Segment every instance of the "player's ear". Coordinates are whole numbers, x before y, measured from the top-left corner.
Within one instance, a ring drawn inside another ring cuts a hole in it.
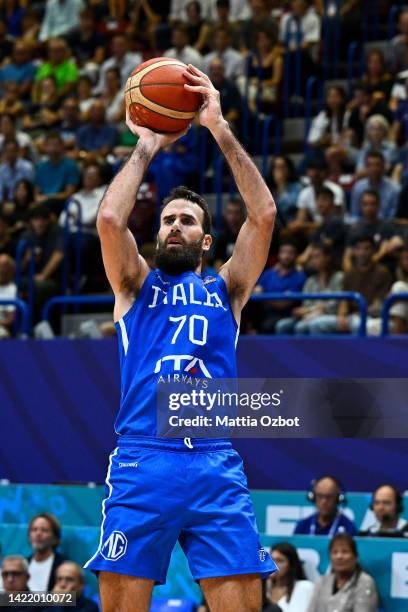
[[[202,247],[203,251],[207,251],[210,249],[212,242],[212,236],[209,234],[205,234],[204,237]]]

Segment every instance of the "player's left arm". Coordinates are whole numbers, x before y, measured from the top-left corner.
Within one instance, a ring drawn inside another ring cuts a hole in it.
[[[276,213],[276,208],[272,195],[254,163],[231,131],[221,112],[219,93],[205,74],[190,65],[186,74],[192,85],[185,85],[186,89],[201,93],[205,99],[200,111],[200,123],[209,129],[229,164],[240,193],[246,205],[247,217],[239,233],[232,256],[222,267],[219,272],[225,281],[234,304],[234,310],[236,315],[248,300],[267,260]]]

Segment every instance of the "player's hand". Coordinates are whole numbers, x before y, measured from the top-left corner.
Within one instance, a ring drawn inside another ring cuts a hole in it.
[[[174,143],[185,134],[186,134],[190,126],[189,125],[186,129],[176,133],[158,133],[148,128],[137,125],[130,117],[128,110],[126,110],[126,124],[130,131],[146,144],[150,149],[150,147],[156,152]]]
[[[203,97],[203,103],[199,110],[199,120],[200,124],[210,129],[217,127],[224,120],[222,115],[219,92],[214,86],[208,76],[192,65],[190,63],[183,74],[189,80],[190,84],[185,84],[184,88],[189,91],[200,93]]]

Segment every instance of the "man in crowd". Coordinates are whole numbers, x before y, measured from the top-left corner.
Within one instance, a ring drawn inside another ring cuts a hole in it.
[[[386,169],[384,156],[380,152],[372,151],[366,155],[366,173],[367,177],[363,178],[356,182],[352,190],[351,197],[351,207],[350,209],[352,217],[359,218],[360,214],[359,205],[361,196],[364,191],[371,190],[377,191],[379,195],[380,205],[379,216],[383,219],[393,219],[396,213],[398,201],[399,188],[397,184],[385,176]]]
[[[65,561],[56,569],[56,579],[54,588],[54,592],[63,593],[76,593],[76,605],[71,607],[70,610],[74,610],[78,612],[98,612],[99,609],[97,604],[92,600],[84,596],[84,571],[78,564],[72,561]],[[57,606],[54,608],[59,612],[63,612],[67,607]]]
[[[361,532],[361,535],[376,536],[374,537],[385,536],[401,537],[404,531],[408,531],[408,522],[400,516],[403,511],[403,502],[402,495],[395,486],[387,483],[380,486],[374,491],[370,507],[374,513],[375,521],[367,530]]]
[[[33,517],[30,522],[28,532],[29,540],[32,550],[32,555],[28,558],[29,566],[28,570],[30,575],[28,584],[31,591],[51,591],[55,583],[55,573],[57,568],[63,561],[63,557],[56,550],[61,538],[61,527],[59,522],[55,516],[50,513],[44,512]]]
[[[33,163],[20,157],[19,156],[19,147],[17,142],[15,139],[6,141],[4,148],[4,160],[2,164],[0,164],[0,199],[3,201],[8,199],[13,200],[14,198],[16,184],[23,179],[33,181],[35,173]]]

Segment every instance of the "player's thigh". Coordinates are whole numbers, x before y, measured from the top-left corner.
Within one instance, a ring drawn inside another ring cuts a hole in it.
[[[99,588],[102,607],[102,612],[148,612],[150,608],[151,596],[154,584],[153,580],[115,573],[113,572],[99,571]]]
[[[211,612],[260,612],[262,605],[262,592],[261,579],[259,574],[246,574],[242,575],[228,576],[216,578],[208,578],[200,580],[200,585]]]

